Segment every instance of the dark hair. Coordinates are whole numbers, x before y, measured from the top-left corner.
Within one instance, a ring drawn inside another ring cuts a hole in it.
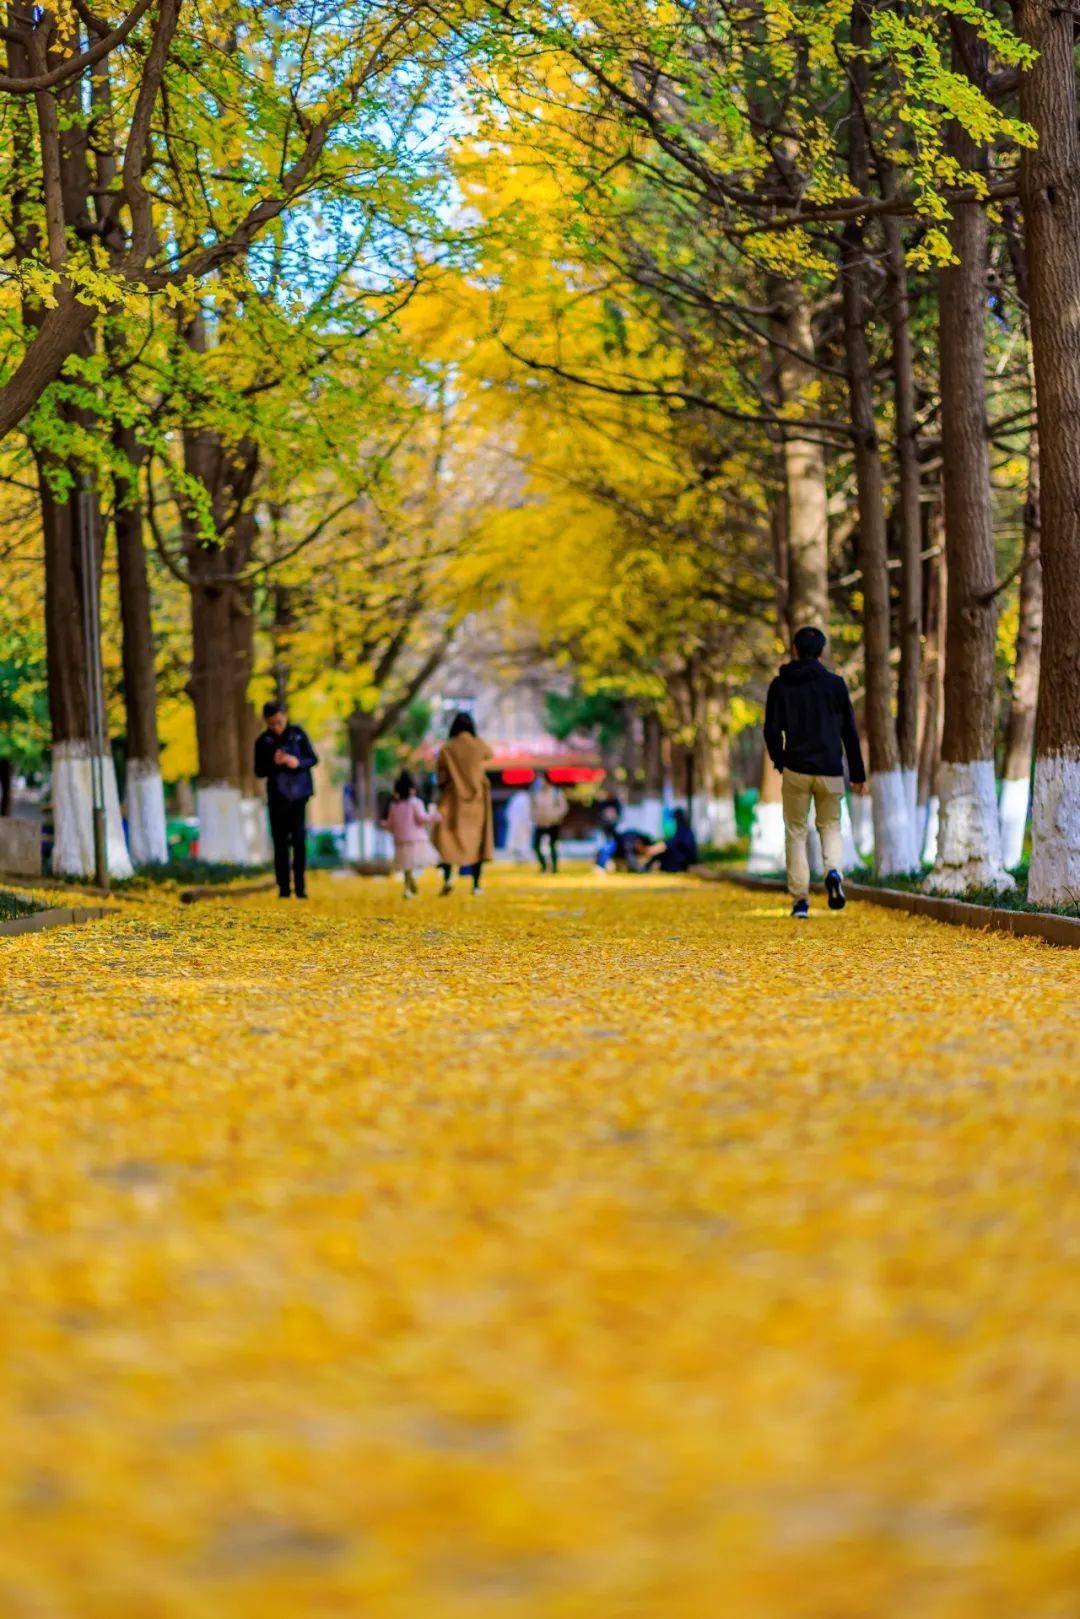
[[[276,715],[286,712],[284,703],[276,699],[272,699],[263,704],[262,713],[264,721],[268,721]]]
[[[393,791],[396,798],[400,800],[406,800],[415,789],[415,783],[413,778],[407,770],[402,770],[394,784]]]
[[[674,807],[673,816],[677,826],[689,825],[689,815],[687,810],[681,806]]]
[[[476,737],[476,728],[472,715],[465,711],[460,711],[455,717],[449,729],[449,736],[453,738],[463,733],[467,733]]]
[[[816,658],[820,656],[826,644],[826,636],[820,629],[814,626],[805,626],[796,632],[793,639],[794,648],[799,658]]]

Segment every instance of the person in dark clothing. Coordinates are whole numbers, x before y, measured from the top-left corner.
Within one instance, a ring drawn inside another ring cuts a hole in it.
[[[302,727],[290,724],[284,707],[280,702],[270,701],[262,707],[266,728],[255,742],[254,775],[267,781],[267,797],[270,826],[274,849],[275,874],[281,898],[290,898],[290,863],[292,883],[297,898],[306,898],[306,805],[314,790],[311,772],[319,760]]]
[[[675,828],[672,837],[661,844],[652,846],[646,866],[647,872],[656,869],[666,873],[684,873],[698,862],[698,849],[687,810],[678,806],[674,811]]]
[[[625,852],[618,829],[622,813],[622,805],[615,793],[609,793],[598,804],[600,823],[601,844],[596,857],[596,870],[605,873],[609,862],[625,858]]]
[[[845,759],[852,792],[861,794],[866,792],[866,776],[851,700],[844,680],[820,662],[827,640],[821,629],[807,625],[794,635],[795,661],[783,666],[769,687],[763,734],[772,764],[782,773],[788,888],[793,900],[792,917],[805,920],[809,915],[809,869],[807,846],[809,807],[813,801],[823,852],[829,908],[839,910],[846,904],[843,886],[840,819],[844,788]]]

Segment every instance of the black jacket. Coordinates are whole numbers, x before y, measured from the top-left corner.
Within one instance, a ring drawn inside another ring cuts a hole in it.
[[[294,801],[310,799],[314,791],[311,770],[318,762],[317,756],[304,730],[296,725],[288,725],[280,736],[266,729],[256,740],[254,755],[254,774],[268,781],[268,796]],[[274,763],[274,755],[280,748],[298,760],[296,768]]]
[[[766,745],[774,767],[812,775],[843,776],[845,754],[849,777],[852,783],[864,783],[866,776],[851,702],[844,680],[811,657],[784,665],[770,686],[767,698],[764,729]]]
[[[698,850],[695,836],[690,826],[684,823],[677,825],[671,837],[658,857],[659,869],[665,873],[680,873],[688,870],[698,862]]]

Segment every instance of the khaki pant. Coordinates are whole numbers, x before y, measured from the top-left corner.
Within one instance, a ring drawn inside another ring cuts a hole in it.
[[[808,855],[808,819],[811,800],[815,805],[816,825],[821,841],[825,870],[842,870],[842,843],[840,818],[844,787],[843,777],[810,775],[785,769],[783,773],[782,802],[786,839],[787,888],[794,899],[808,898],[810,879]]]

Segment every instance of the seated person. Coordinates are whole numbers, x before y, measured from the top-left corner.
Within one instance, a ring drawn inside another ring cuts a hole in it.
[[[647,834],[635,828],[620,828],[607,839],[598,854],[596,864],[598,870],[605,871],[610,861],[619,871],[642,872],[645,868],[644,863],[653,846]]]
[[[597,870],[604,871],[610,861],[619,859],[619,840],[618,825],[622,812],[622,804],[612,792],[599,802],[600,830],[601,841],[596,860]]]
[[[678,806],[674,811],[675,826],[671,839],[651,845],[646,852],[646,870],[658,869],[666,873],[684,873],[699,861],[696,841],[686,809]]]

